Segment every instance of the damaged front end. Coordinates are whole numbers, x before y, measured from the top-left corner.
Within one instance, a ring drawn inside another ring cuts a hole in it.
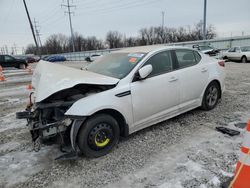
[[[68,102],[60,101],[48,103],[44,102],[38,103],[32,104],[34,103],[29,103],[25,111],[16,113],[16,117],[19,119],[27,119],[27,126],[29,127],[33,144],[34,150],[39,151],[41,146],[41,142],[44,143],[59,143],[63,144],[67,142],[67,136],[65,133],[69,130],[72,123],[71,120],[64,117],[64,114],[69,107],[73,104],[73,101],[66,101]],[[33,93],[30,94],[30,100],[32,97]]]
[[[33,74],[32,83],[34,90],[29,97],[29,103],[27,106],[25,111],[16,113],[17,119],[27,119],[27,125],[30,131],[33,143],[34,150],[39,151],[41,147],[41,144],[60,144],[62,150],[65,146],[72,146],[71,149],[75,150],[75,142],[77,134],[71,130],[75,121],[65,116],[65,112],[77,101],[83,98],[115,87],[118,81],[118,80],[93,73],[75,69],[42,61],[37,66]],[[82,121],[87,117],[81,117]]]
[[[71,145],[72,140],[75,140],[75,138],[70,138],[70,134],[73,121],[64,115],[67,110],[78,100],[93,94],[101,92],[105,90],[113,88],[115,86],[99,85],[95,85],[81,84],[71,88],[60,91],[52,95],[46,99],[40,102],[35,103],[35,97],[33,91],[29,97],[29,104],[24,112],[17,112],[16,115],[17,119],[27,119],[27,126],[29,127],[33,143],[34,150],[39,151],[42,143],[45,144],[60,144],[61,149],[65,146]],[[71,146],[75,149],[74,145]],[[84,117],[81,118],[84,120]],[[75,137],[77,136],[73,135]]]

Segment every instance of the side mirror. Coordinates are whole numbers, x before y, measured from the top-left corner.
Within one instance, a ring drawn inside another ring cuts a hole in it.
[[[140,79],[144,79],[149,76],[152,71],[153,70],[152,65],[147,65],[145,66],[140,69],[139,68],[138,74],[139,72],[139,77]]]

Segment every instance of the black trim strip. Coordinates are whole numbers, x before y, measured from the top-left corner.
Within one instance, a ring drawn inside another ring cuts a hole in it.
[[[114,95],[118,97],[123,97],[129,95],[131,95],[131,91],[129,91],[131,90],[127,91]]]

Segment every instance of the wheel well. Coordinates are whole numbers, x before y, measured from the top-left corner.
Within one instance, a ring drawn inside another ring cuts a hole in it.
[[[222,91],[220,82],[218,80],[214,80],[210,82],[209,85],[212,83],[216,83],[219,87],[219,98],[221,98]]]
[[[126,137],[127,135],[128,137],[129,130],[128,126],[124,117],[119,111],[112,109],[106,109],[99,111],[94,114],[108,114],[114,118],[115,118],[119,125],[120,131],[120,136]]]
[[[246,55],[244,55],[241,57],[241,61],[244,57],[247,58]]]

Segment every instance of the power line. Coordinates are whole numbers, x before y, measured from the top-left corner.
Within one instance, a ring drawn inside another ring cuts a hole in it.
[[[72,6],[73,7],[77,7],[75,5],[71,5],[69,2],[69,0],[67,0],[67,4],[66,5],[64,4],[60,5],[65,7],[69,10],[64,12],[67,13],[69,17],[70,28],[71,32],[71,36],[72,46],[73,52],[75,52],[74,37],[73,29],[72,25],[71,14],[73,14],[75,13],[71,11]]]
[[[39,16],[39,20],[42,20],[39,22],[42,24],[43,24],[51,20],[51,18],[53,18],[61,12],[60,7],[56,7],[59,9],[56,9],[53,11],[49,13],[44,17],[41,19],[40,18]]]
[[[143,6],[151,4],[156,2],[156,0],[146,1],[146,2],[141,0],[141,1],[137,2],[139,1],[127,3],[117,6],[113,6],[105,8],[97,9],[95,9],[89,10],[83,13],[88,13],[88,15],[91,14],[96,14],[94,15],[100,14],[98,15],[102,14],[102,15],[107,13],[111,13],[111,11],[119,11],[124,9],[133,8],[137,8],[139,6]]]

